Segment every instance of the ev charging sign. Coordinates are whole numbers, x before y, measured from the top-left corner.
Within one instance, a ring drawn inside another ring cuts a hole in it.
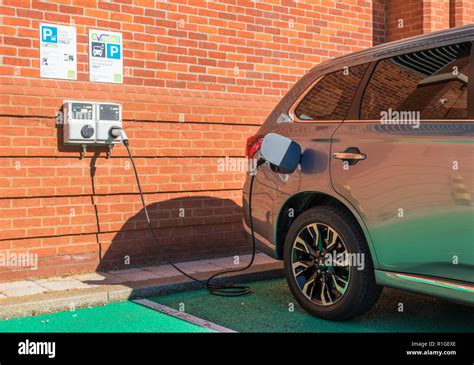
[[[120,33],[93,29],[89,29],[89,63],[90,81],[113,83],[123,83],[123,66],[122,43],[122,34]]]
[[[43,78],[50,78],[76,80],[77,74],[77,51],[76,28],[69,26],[57,25],[41,23],[39,27],[40,53],[40,76]]]

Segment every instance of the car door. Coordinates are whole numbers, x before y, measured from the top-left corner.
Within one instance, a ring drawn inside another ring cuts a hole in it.
[[[349,201],[360,214],[367,225],[381,270],[418,274],[474,282],[474,214],[472,200],[474,185],[474,153],[473,144],[474,130],[472,85],[468,88],[468,77],[474,77],[470,41],[406,54],[382,60],[372,65],[372,73],[360,99],[359,119],[343,122],[333,136],[331,167],[331,178],[334,189]]]
[[[335,66],[324,73],[317,70],[304,76],[289,92],[274,110],[260,130],[257,137],[262,137],[269,133],[276,133],[288,137],[299,144],[304,152],[300,167],[294,173],[286,175],[274,172],[268,164],[261,166],[255,180],[253,191],[253,221],[256,232],[261,236],[273,238],[275,229],[282,207],[289,197],[295,195],[300,192],[317,190],[324,193],[332,192],[328,170],[330,157],[331,136],[346,116],[362,77],[368,68],[367,63],[344,68]],[[248,178],[244,188],[244,193],[248,192],[249,184]],[[248,204],[245,198],[243,204],[246,213]]]

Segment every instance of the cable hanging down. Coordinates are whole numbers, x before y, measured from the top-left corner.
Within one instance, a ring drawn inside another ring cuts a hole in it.
[[[180,268],[163,252],[161,252],[167,263],[169,264],[179,272],[188,278],[205,286],[211,294],[219,296],[228,296],[230,297],[246,295],[252,292],[251,288],[248,286],[232,283],[218,284],[214,284],[215,279],[222,275],[244,271],[251,267],[254,261],[256,252],[256,246],[253,223],[252,212],[252,196],[255,174],[251,174],[249,194],[249,220],[252,242],[252,252],[250,261],[244,268],[227,270],[217,273],[211,276],[206,280],[199,279],[187,273]],[[145,201],[135,163],[129,147],[129,140],[124,138],[123,142],[127,150],[133,169],[146,218],[148,228],[155,242],[160,250],[161,251],[161,246],[152,226]]]

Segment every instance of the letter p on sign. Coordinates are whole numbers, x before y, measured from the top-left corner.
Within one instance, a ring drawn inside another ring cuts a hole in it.
[[[42,26],[41,29],[41,38],[42,42],[58,43],[57,42],[57,28],[53,26]]]
[[[107,57],[109,58],[116,59],[120,59],[121,57],[121,49],[120,44],[107,44]]]

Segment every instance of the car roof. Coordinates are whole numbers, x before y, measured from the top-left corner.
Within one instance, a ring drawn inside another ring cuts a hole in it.
[[[346,66],[348,67],[363,63],[370,62],[385,58],[391,57],[410,52],[414,52],[430,48],[439,47],[466,41],[474,41],[474,24],[463,26],[412,37],[392,42],[379,45],[366,49],[338,57],[324,62],[312,68],[309,72],[323,72],[340,69]]]

